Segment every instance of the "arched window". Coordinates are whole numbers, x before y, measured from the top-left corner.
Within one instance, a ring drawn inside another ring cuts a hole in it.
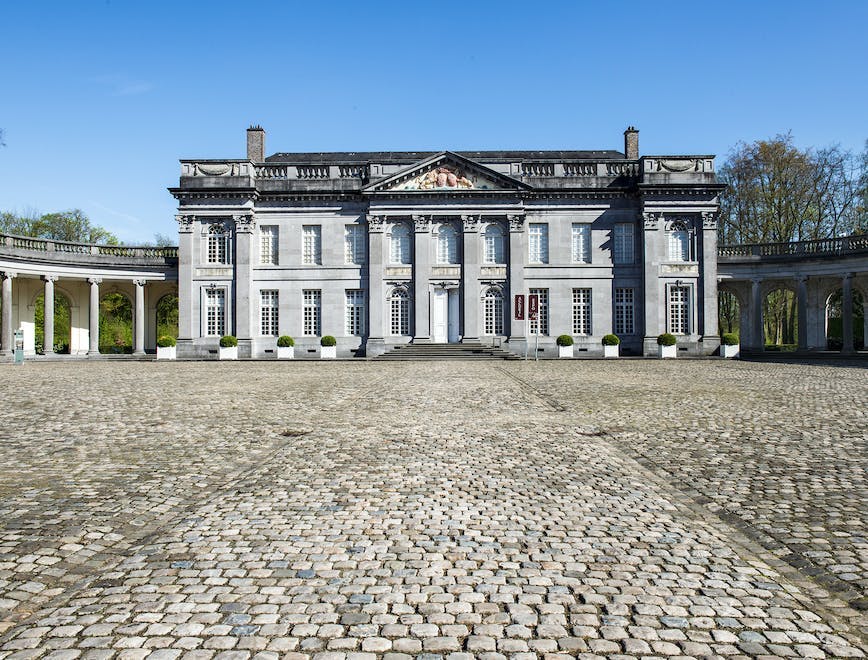
[[[501,264],[505,263],[505,243],[503,230],[499,225],[493,224],[487,227],[484,234],[484,250],[483,261],[487,264]]]
[[[214,223],[208,228],[207,243],[207,263],[222,264],[231,264],[230,239],[231,234],[228,229],[223,225],[219,223]]]
[[[667,232],[669,261],[693,261],[692,236],[693,232],[687,223],[682,221],[672,221]]]
[[[457,235],[453,227],[447,224],[439,225],[437,236],[437,264],[454,264],[458,263],[458,254]]]
[[[408,264],[412,263],[411,256],[411,244],[409,228],[404,224],[397,224],[392,227],[390,234],[390,263],[395,264]]]
[[[483,298],[484,330],[484,335],[504,335],[503,293],[498,287],[490,287],[485,293]]]
[[[394,336],[407,336],[410,334],[409,311],[409,294],[404,288],[394,288],[390,296],[390,334]]]

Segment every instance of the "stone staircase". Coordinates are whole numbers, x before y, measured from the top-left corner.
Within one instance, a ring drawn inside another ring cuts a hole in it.
[[[408,361],[413,360],[452,360],[483,359],[516,360],[521,359],[516,355],[501,348],[475,343],[462,343],[460,344],[409,344],[397,346],[383,354],[374,358],[376,360]]]

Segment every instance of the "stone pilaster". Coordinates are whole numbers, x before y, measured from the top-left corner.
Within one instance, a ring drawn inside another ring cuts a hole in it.
[[[250,342],[253,335],[253,313],[256,308],[254,292],[252,290],[253,238],[255,223],[252,215],[234,215],[235,231],[235,269],[234,286],[235,334],[239,341],[239,357],[249,357],[251,349]]]
[[[179,314],[179,341],[189,341],[198,336],[198,331],[194,332],[193,312],[194,306],[197,310],[200,304],[199,290],[193,290],[194,234],[195,217],[191,215],[177,215],[176,219],[178,223],[179,241],[178,278]]]
[[[463,321],[462,342],[478,342],[481,333],[479,316],[480,304],[480,272],[479,215],[466,215],[461,217],[463,222],[463,254],[462,277]]]
[[[0,274],[2,281],[2,313],[0,313],[0,354],[11,354],[14,350],[14,332],[12,326],[12,281],[16,274],[12,272],[4,272]]]
[[[644,310],[644,331],[643,354],[648,355],[654,355],[657,351],[656,337],[665,331],[665,300],[660,300],[664,293],[659,277],[660,265],[663,255],[663,251],[666,247],[662,231],[662,214],[655,212],[643,212],[642,260],[644,272],[643,306]]]
[[[527,339],[527,299],[525,307],[525,320],[518,320],[514,318],[515,309],[514,302],[514,295],[528,295],[525,280],[525,267],[528,257],[528,242],[524,214],[508,215],[509,229],[509,260],[508,267],[509,295],[504,302],[509,311],[504,310],[509,321],[509,342],[514,352],[521,352],[525,347]]]
[[[54,283],[58,279],[56,275],[44,276],[44,322],[43,345],[43,351],[45,355],[49,355],[53,354],[54,334]]]
[[[99,305],[100,301],[99,286],[102,282],[102,278],[89,278],[88,283],[90,284],[89,299],[89,346],[88,355],[99,355]]]
[[[715,212],[703,212],[702,217],[702,260],[700,264],[700,290],[698,294],[701,306],[698,317],[701,324],[699,331],[703,341],[703,353],[710,354],[719,347],[717,268],[717,220]]]
[[[414,224],[414,261],[413,265],[414,295],[413,305],[414,313],[414,342],[430,342],[429,284],[431,272],[431,243],[430,239],[431,221],[430,216],[413,216]]]
[[[383,216],[367,215],[368,255],[368,337],[365,347],[365,354],[369,357],[382,354],[385,350],[384,330],[385,318],[384,309],[385,305],[384,272],[386,256],[384,246]]]
[[[140,355],[144,354],[145,314],[144,287],[147,281],[143,279],[137,279],[132,281],[135,287],[134,333],[133,354]]]

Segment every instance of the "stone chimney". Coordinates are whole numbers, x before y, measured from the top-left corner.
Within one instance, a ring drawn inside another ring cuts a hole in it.
[[[265,159],[265,132],[260,125],[252,125],[247,131],[247,159],[254,162],[263,162]]]
[[[639,156],[639,146],[638,135],[639,131],[634,126],[628,126],[624,133],[624,152],[627,160],[638,160]]]

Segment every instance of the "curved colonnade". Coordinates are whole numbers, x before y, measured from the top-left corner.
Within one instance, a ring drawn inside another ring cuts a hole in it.
[[[56,295],[63,295],[70,303],[70,326],[69,351],[71,355],[99,355],[100,298],[108,293],[119,293],[129,299],[133,310],[133,353],[140,355],[155,348],[157,327],[157,303],[164,295],[177,293],[177,247],[140,247],[93,245],[6,235],[0,234],[0,278],[2,282],[2,297],[0,301],[0,353],[9,354],[13,347],[14,329],[23,329],[25,355],[34,355],[36,351],[36,310],[39,297],[44,295],[44,345],[46,354],[52,353],[54,344],[54,300]]]
[[[0,278],[2,285],[0,309],[0,354],[11,353],[14,329],[23,328],[25,355],[36,353],[36,309],[39,296],[44,295],[44,343],[47,353],[52,353],[54,296],[61,292],[70,302],[70,355],[99,355],[99,304],[101,295],[118,292],[130,299],[133,309],[133,353],[141,355],[156,348],[157,304],[164,295],[177,293],[178,247],[136,247],[81,244],[0,234]],[[842,291],[843,353],[855,351],[854,293],[861,294],[862,305],[868,306],[868,235],[812,241],[719,247],[718,254],[718,290],[733,293],[740,305],[740,340],[743,352],[762,352],[764,345],[763,302],[770,291],[781,289],[793,291],[797,302],[798,351],[826,350],[829,296]],[[868,337],[868,307],[862,314],[863,337]]]

